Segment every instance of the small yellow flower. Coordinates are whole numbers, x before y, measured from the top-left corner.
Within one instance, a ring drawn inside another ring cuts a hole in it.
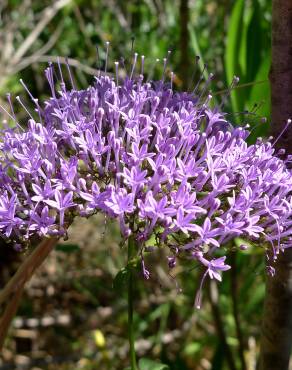
[[[102,331],[99,330],[95,330],[93,333],[96,346],[100,348],[104,348],[105,347],[106,341],[104,336],[102,332]]]

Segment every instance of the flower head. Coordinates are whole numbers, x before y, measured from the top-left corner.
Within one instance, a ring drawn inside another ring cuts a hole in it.
[[[143,76],[130,76],[119,82],[108,76],[101,74],[95,78],[93,85],[84,90],[67,89],[63,83],[60,93],[54,91],[53,64],[45,71],[52,91],[52,96],[39,110],[39,119],[30,119],[26,128],[8,128],[2,131],[0,142],[0,236],[17,244],[27,244],[35,236],[63,235],[75,216],[88,216],[98,211],[119,220],[122,234],[126,239],[132,232],[142,245],[155,233],[159,241],[175,252],[175,258],[167,257],[172,268],[177,257],[186,255],[200,263],[211,278],[221,280],[220,272],[230,268],[225,263],[225,257],[211,258],[215,251],[238,235],[259,244],[266,243],[273,249],[275,259],[279,252],[292,245],[292,176],[284,161],[276,157],[272,142],[259,141],[249,147],[246,142],[249,132],[246,128],[234,127],[228,122],[224,113],[208,106],[209,99],[199,98],[192,93],[175,92],[169,82],[143,82]]]

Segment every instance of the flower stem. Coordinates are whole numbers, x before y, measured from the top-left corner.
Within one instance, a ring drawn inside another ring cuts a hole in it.
[[[133,273],[132,267],[128,263],[129,269],[128,288],[128,334],[130,350],[130,358],[131,370],[138,370],[137,361],[136,363],[135,342],[134,330],[133,319],[133,300],[134,294],[133,290],[134,286]],[[134,237],[130,235],[128,242],[128,262],[129,263],[131,259],[135,256],[135,244]]]

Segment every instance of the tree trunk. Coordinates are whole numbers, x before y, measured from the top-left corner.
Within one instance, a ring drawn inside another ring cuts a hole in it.
[[[267,277],[261,342],[260,370],[287,370],[289,366],[289,362],[292,340],[292,248],[280,255],[276,264],[276,273],[274,277]],[[272,134],[276,139],[282,131],[288,119],[292,117],[292,0],[273,0],[272,5],[272,64],[270,74],[272,111]],[[276,146],[286,149],[286,154],[292,154],[292,125],[282,134]]]

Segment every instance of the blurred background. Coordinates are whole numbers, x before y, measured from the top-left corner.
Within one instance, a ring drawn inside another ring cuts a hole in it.
[[[39,1],[35,0],[0,0],[0,104],[6,107],[5,93],[10,92],[14,99],[19,94],[28,106],[32,106],[18,79],[23,79],[33,95],[44,101],[50,94],[43,72],[49,61],[64,63],[67,56],[78,88],[86,88],[105,64],[106,42],[110,41],[108,71],[113,72],[114,61],[122,61],[129,71],[134,51],[146,57],[145,76],[159,79],[163,70],[163,58],[172,50],[166,77],[170,77],[170,70],[175,72],[174,85],[176,89],[192,91],[201,75],[203,84],[210,72],[216,74],[210,85],[214,98],[214,104],[224,103],[224,109],[233,123],[242,125],[249,123],[252,127],[251,143],[257,136],[266,136],[269,130],[270,98],[269,84],[271,0],[77,0]],[[116,224],[101,217],[94,217],[89,220],[76,220],[69,234],[69,241],[60,243],[29,284],[0,360],[0,369],[65,369],[104,369],[123,370],[128,363],[126,291],[122,285],[114,286],[113,281],[116,274],[125,265],[126,253],[119,245],[120,239]],[[201,272],[180,264],[170,275],[163,252],[147,262],[151,273],[151,279],[147,281],[137,275],[135,319],[138,355],[158,360],[169,365],[171,370],[254,370],[256,365],[265,280],[264,259],[261,251],[253,249],[241,253],[231,252],[228,263],[234,267],[224,274],[224,281],[219,285],[205,285],[202,310],[194,310],[193,304]],[[4,286],[24,256],[0,245],[0,285]],[[227,97],[234,74],[240,77],[240,82]],[[20,121],[27,119],[16,105],[15,109]],[[267,122],[261,120],[265,115]]]

